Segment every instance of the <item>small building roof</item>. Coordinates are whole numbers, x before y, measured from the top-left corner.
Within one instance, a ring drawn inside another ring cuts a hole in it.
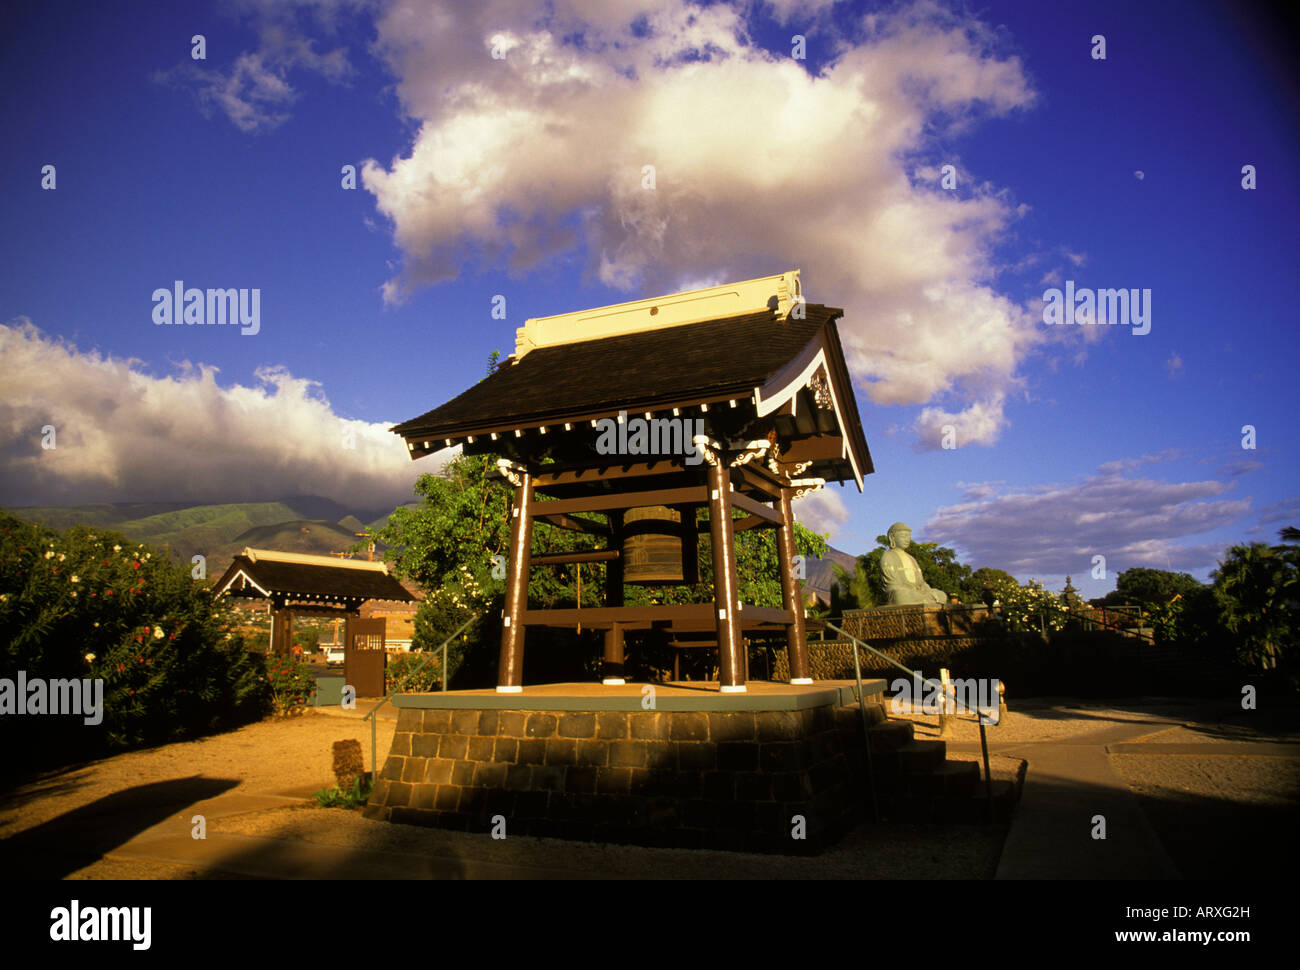
[[[264,598],[335,606],[345,609],[354,609],[367,600],[411,601],[415,598],[389,571],[385,563],[338,559],[322,556],[245,548],[234,560],[215,585],[215,592],[238,596]]]

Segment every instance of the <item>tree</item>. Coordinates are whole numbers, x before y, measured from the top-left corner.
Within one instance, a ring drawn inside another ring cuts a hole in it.
[[[837,563],[830,564],[837,580],[831,588],[831,615],[840,615],[846,610],[869,609],[879,605],[865,563],[866,557],[858,557],[854,565],[854,571],[851,575]]]
[[[1116,589],[1102,598],[1097,605],[1119,605],[1125,603],[1139,603],[1147,605],[1166,604],[1179,595],[1186,596],[1205,587],[1189,573],[1139,567],[1135,567],[1120,572],[1116,578]]]
[[[1264,543],[1256,543],[1232,546],[1214,574],[1213,588],[1223,624],[1237,639],[1238,656],[1243,662],[1257,669],[1275,668],[1291,654],[1295,639],[1293,613],[1286,606],[1297,594],[1297,570],[1292,552],[1286,547],[1271,547]]]
[[[1004,570],[988,567],[981,567],[973,572],[961,590],[960,597],[963,603],[972,604],[984,604],[986,591],[990,594],[989,599],[996,598],[998,589],[1010,586],[1018,586],[1018,581]]]

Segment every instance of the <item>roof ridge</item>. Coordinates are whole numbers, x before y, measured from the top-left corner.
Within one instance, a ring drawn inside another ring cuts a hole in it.
[[[245,547],[240,554],[255,563],[261,560],[273,562],[281,562],[378,572],[388,575],[388,565],[383,562],[362,561],[310,554],[286,552]]]

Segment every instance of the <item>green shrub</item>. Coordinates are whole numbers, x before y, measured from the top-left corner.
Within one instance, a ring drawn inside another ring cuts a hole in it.
[[[271,692],[261,660],[249,655],[242,640],[231,633],[232,614],[205,586],[193,580],[189,570],[114,532],[77,526],[60,533],[0,512],[0,676],[13,678],[20,669],[30,679],[103,679],[103,721],[91,726],[74,716],[46,717],[25,725],[26,718],[0,718],[0,739],[16,741],[20,755],[13,767],[28,767],[206,734],[260,718],[270,709]]]
[[[386,693],[416,693],[433,691],[441,688],[441,674],[442,660],[440,651],[431,657],[427,652],[415,652],[398,655],[389,659],[386,670]]]
[[[323,789],[315,793],[314,797],[319,805],[324,808],[339,807],[354,809],[366,804],[369,796],[373,789],[373,784],[359,777],[354,780],[352,787],[345,792],[336,787]]]

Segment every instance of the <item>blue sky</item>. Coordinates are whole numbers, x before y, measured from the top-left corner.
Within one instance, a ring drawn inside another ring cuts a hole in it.
[[[566,0],[543,3],[247,2],[206,5],[28,3],[0,22],[3,260],[0,281],[2,503],[253,500],[311,491],[367,507],[402,500],[435,458],[411,463],[388,427],[446,401],[482,375],[489,351],[510,352],[523,319],[800,267],[809,300],[838,306],[876,475],[805,501],[797,514],[845,551],[865,552],[893,520],[908,521],[916,538],[956,546],[964,560],[1100,595],[1131,565],[1188,570],[1204,580],[1228,543],[1274,539],[1281,526],[1300,523],[1296,421],[1297,84],[1278,25],[1210,3],[756,4]],[[260,329],[154,326],[152,293],[179,280],[188,286],[260,289]],[[1045,289],[1075,286],[1150,290],[1150,326],[1051,327],[1041,319]],[[642,165],[656,165],[656,190],[641,189]],[[494,295],[507,297],[507,320],[490,318]],[[806,60],[792,57],[792,35],[806,37]],[[357,166],[356,189],[340,186],[347,164]],[[1095,555],[1106,556],[1106,579],[1091,577]],[[1242,188],[1244,165],[1255,166],[1256,189]],[[45,426],[56,427],[57,447],[40,447]]]

